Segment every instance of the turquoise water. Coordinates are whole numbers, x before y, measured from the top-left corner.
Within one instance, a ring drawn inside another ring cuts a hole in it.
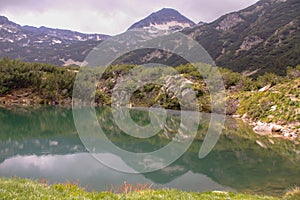
[[[227,118],[224,130],[213,150],[203,159],[199,159],[198,154],[209,124],[209,114],[202,117],[196,138],[190,147],[178,160],[167,167],[157,171],[141,174],[131,174],[116,171],[104,165],[89,154],[78,136],[74,123],[71,108],[49,107],[41,107],[39,108],[26,108],[0,109],[0,177],[24,177],[34,179],[45,179],[53,183],[72,181],[91,190],[109,190],[112,185],[116,186],[127,182],[132,184],[141,183],[153,184],[152,188],[177,188],[182,190],[191,191],[227,190],[234,191],[275,195],[283,194],[287,190],[295,186],[300,186],[300,155],[296,153],[299,147],[291,142],[274,139],[263,138],[254,134],[251,128],[241,121]],[[169,143],[180,123],[180,118],[177,112],[168,122],[172,128],[169,133],[159,134],[148,139],[135,139],[125,134],[114,125],[110,108],[98,108],[97,113],[98,119],[106,135],[114,144],[123,149],[133,152],[148,152],[159,149]],[[133,109],[130,113],[136,123],[144,125],[150,122],[147,112]],[[103,150],[110,159],[117,164],[124,165],[130,168],[134,167],[132,163],[117,155]],[[259,140],[269,148],[262,148],[255,142]]]

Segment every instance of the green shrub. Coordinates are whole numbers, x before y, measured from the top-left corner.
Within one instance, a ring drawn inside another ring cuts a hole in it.
[[[277,75],[273,73],[266,73],[263,75],[258,77],[256,81],[256,86],[259,88],[261,88],[267,85],[271,84],[271,86],[273,86],[284,81],[283,77]]]

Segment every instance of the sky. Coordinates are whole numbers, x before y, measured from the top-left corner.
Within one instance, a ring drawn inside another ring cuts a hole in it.
[[[182,14],[196,23],[201,21],[208,22],[213,21],[224,14],[239,10],[248,7],[259,0],[0,0],[0,15],[8,17],[12,21],[21,25],[44,26],[54,28],[67,29],[87,33],[96,33],[114,35],[121,33],[128,29],[132,24],[144,18],[150,14],[163,8],[172,8],[177,10]]]

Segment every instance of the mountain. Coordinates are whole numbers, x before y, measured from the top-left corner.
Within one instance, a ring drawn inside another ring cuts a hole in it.
[[[202,21],[201,21],[196,25],[201,26],[206,24],[206,23]]]
[[[57,37],[63,40],[70,41],[82,41],[93,40],[98,41],[107,39],[110,36],[99,34],[85,34],[73,31],[49,28],[43,26],[39,28],[38,28],[31,26],[23,26],[23,29],[28,31],[32,32],[37,35],[43,34],[45,35]]]
[[[287,66],[295,66],[300,63],[300,0],[262,0],[247,8],[237,12],[230,13],[221,17],[214,22],[184,30],[183,33],[190,35],[204,47],[216,62],[217,65],[248,74],[252,74],[257,75],[266,72],[274,72],[284,76]]]
[[[109,35],[95,34],[85,34],[73,31],[49,28],[43,26],[38,28],[31,26],[22,26],[10,21],[5,16],[0,16],[0,57],[8,57],[12,59],[18,59],[30,62],[41,62],[62,65],[81,65],[83,61],[90,51],[104,40],[110,37]],[[129,30],[139,28],[143,28],[147,29],[156,28],[161,30],[176,31],[181,30],[185,28],[194,26],[195,23],[183,16],[175,10],[167,8],[165,8],[136,23],[129,28]]]
[[[153,13],[147,17],[133,24],[128,30],[137,29],[156,29],[160,30],[177,31],[181,30],[185,28],[189,28],[195,25],[195,23],[179,13],[179,12],[173,9],[169,8],[165,8]]]
[[[166,8],[152,14],[131,26],[128,30],[143,28],[150,31],[154,29],[166,30],[171,32],[175,31],[179,31],[192,37],[204,47],[215,61],[218,66],[228,68],[234,71],[256,76],[268,72],[273,72],[281,75],[285,74],[287,66],[295,66],[300,63],[300,0],[260,0],[255,4],[247,8],[240,11],[229,13],[210,23],[201,23],[196,24],[182,15],[174,9]],[[12,59],[19,59],[32,62],[43,62],[61,65],[77,64],[81,64],[89,52],[102,41],[110,37],[106,35],[96,34],[84,34],[67,30],[54,29],[43,27],[38,28],[29,26],[22,26],[10,21],[5,17],[0,17],[0,57],[8,57]],[[143,60],[159,62],[163,59],[172,65],[180,64],[181,61],[176,58],[168,55],[164,56],[162,52],[153,52],[150,50],[137,54],[133,53],[130,57],[125,57],[125,62],[137,61],[136,64]],[[144,54],[144,58],[139,56]]]
[[[31,62],[43,62],[61,65],[80,64],[92,48],[99,44],[103,40],[109,38],[109,36],[100,34],[85,34],[73,31],[67,30],[55,29],[43,27],[38,28],[30,26],[22,26],[10,21],[5,16],[0,16],[0,57],[9,57],[12,59],[19,59]]]

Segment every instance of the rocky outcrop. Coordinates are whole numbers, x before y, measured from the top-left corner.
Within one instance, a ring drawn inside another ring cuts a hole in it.
[[[197,40],[211,56],[215,61],[217,65],[239,72],[258,72],[254,76],[260,75],[269,72],[275,73],[281,75],[285,75],[287,66],[295,66],[300,63],[300,59],[297,52],[299,41],[300,21],[298,17],[300,12],[300,0],[262,0],[251,6],[240,11],[225,15],[213,22],[197,27],[182,31]]]
[[[267,135],[273,137],[279,137],[292,140],[299,138],[300,134],[299,136],[299,133],[293,128],[297,126],[292,124],[288,125],[280,125],[273,123],[264,123],[259,121],[257,122],[253,122],[249,120],[245,120],[245,118],[243,119],[249,123],[249,124],[253,126],[253,131],[258,134],[261,135]]]
[[[248,51],[253,47],[263,42],[264,40],[258,36],[247,36],[244,40],[241,46],[240,45],[240,49],[236,52],[244,51]]]
[[[176,75],[172,76],[167,76],[165,80],[165,83],[161,89],[159,94],[157,98],[159,104],[163,104],[163,103],[166,99],[162,97],[166,97],[171,100],[177,98],[180,104],[181,109],[188,110],[198,110],[198,102],[194,91],[192,88],[193,83],[189,80],[185,79],[183,75]]]
[[[272,134],[272,127],[271,127],[268,125],[264,123],[258,122],[256,126],[253,128],[254,132],[255,132],[261,135],[268,135]]]
[[[219,25],[215,28],[218,30],[227,31],[231,29],[231,28],[244,21],[239,15],[238,13],[233,13],[228,15],[219,23]]]

